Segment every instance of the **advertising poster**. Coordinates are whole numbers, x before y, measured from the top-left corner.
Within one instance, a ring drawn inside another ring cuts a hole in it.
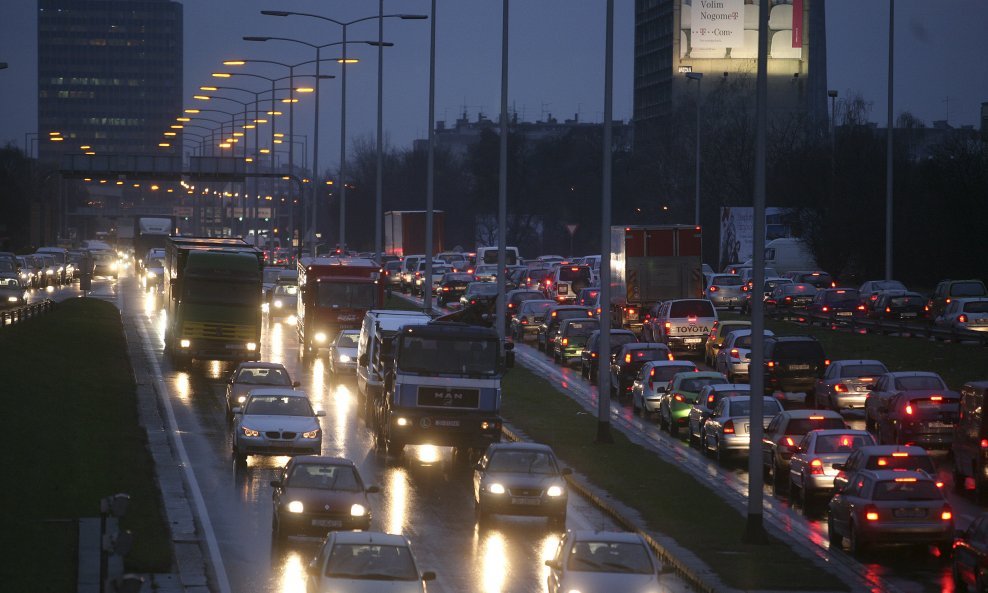
[[[744,0],[693,0],[692,17],[692,43],[693,47],[709,48],[714,47],[731,47],[740,46],[743,42],[744,20]]]
[[[757,58],[759,7],[757,0],[680,0],[680,58],[684,60],[752,60]],[[804,0],[770,0],[768,20],[768,47],[770,60],[789,59],[801,59],[805,36],[803,27],[804,11]]]
[[[753,255],[753,207],[721,207],[719,270],[722,270],[730,264],[747,262]],[[773,239],[793,236],[790,221],[795,212],[787,208],[767,207],[766,212],[765,238],[767,242]]]

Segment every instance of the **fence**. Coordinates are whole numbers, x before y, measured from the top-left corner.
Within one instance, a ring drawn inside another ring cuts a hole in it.
[[[51,311],[54,309],[56,302],[50,299],[46,299],[40,302],[12,309],[0,311],[0,329],[4,328]]]

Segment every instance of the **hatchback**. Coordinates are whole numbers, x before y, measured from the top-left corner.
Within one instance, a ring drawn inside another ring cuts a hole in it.
[[[721,373],[706,371],[704,372],[680,372],[673,376],[661,396],[658,405],[659,424],[673,436],[679,436],[679,429],[688,426],[689,414],[692,407],[696,402],[701,389],[707,385],[724,384],[729,383]]]
[[[876,444],[871,434],[861,430],[832,429],[828,430],[812,430],[804,436],[790,462],[790,490],[793,499],[798,499],[806,514],[811,513],[816,507],[815,503],[825,496],[828,500],[834,488],[834,479],[839,471],[833,465],[844,463],[856,449]]]
[[[367,494],[380,491],[376,486],[366,487],[354,463],[348,459],[322,456],[298,456],[290,459],[277,480],[271,480],[273,505],[272,522],[273,535],[276,541],[295,535],[324,537],[328,531],[339,529],[369,529],[371,521],[371,510]]]
[[[226,394],[226,408],[228,420],[233,418],[233,407],[241,406],[245,401],[250,390],[262,387],[297,387],[301,384],[291,380],[288,370],[281,363],[257,361],[241,362],[231,374],[227,381]]]
[[[632,407],[634,412],[640,414],[644,418],[652,417],[658,413],[658,406],[662,395],[673,376],[682,372],[700,372],[694,362],[683,360],[661,360],[647,362],[641,368],[632,386]]]
[[[725,462],[731,454],[747,454],[750,447],[751,396],[729,396],[722,399],[715,407],[701,430],[701,449],[716,456],[718,462]],[[781,405],[773,398],[763,396],[762,427],[769,426],[782,411]]]
[[[475,467],[473,479],[477,519],[482,523],[493,513],[520,515],[547,516],[553,527],[561,528],[565,526],[568,489],[564,476],[571,474],[570,468],[561,468],[550,446],[534,443],[513,442],[491,444]]]
[[[622,396],[630,394],[634,380],[639,370],[646,362],[661,360],[673,360],[673,356],[667,344],[640,342],[638,343],[626,343],[613,354],[611,368],[611,393],[612,397]]]

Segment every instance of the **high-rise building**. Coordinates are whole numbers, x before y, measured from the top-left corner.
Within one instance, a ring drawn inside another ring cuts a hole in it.
[[[759,0],[636,0],[634,67],[634,119],[636,140],[660,137],[667,126],[677,98],[695,88],[696,82],[690,81],[686,74],[704,74],[701,84],[705,92],[719,82],[741,80],[739,87],[754,96],[754,83],[757,70]],[[824,10],[823,3],[812,0],[770,0],[768,20],[768,51],[769,107],[771,114],[796,113],[808,115],[820,124],[826,124],[826,68]]]
[[[162,135],[182,112],[183,66],[183,6],[171,0],[38,0],[38,130],[41,140],[40,157],[50,159],[68,153],[181,155],[181,133],[171,138],[170,147],[158,146],[167,140]],[[58,133],[63,141],[48,140],[53,133]]]

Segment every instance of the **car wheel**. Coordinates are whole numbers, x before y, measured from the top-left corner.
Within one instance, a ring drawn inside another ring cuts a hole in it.
[[[804,485],[803,487],[799,487],[799,502],[803,510],[804,516],[808,517],[812,515],[814,511],[813,506],[813,498],[807,491]],[[805,484],[805,476],[804,478],[803,484]],[[792,488],[793,484],[790,485]]]
[[[240,450],[234,449],[233,455],[235,464],[238,466],[245,466],[247,462],[247,455],[239,452]]]
[[[670,435],[674,438],[679,438],[679,427],[677,422],[670,417],[669,421],[667,423],[668,431]]]
[[[485,527],[489,522],[490,518],[490,514],[484,509],[480,503],[475,504],[475,519],[479,527]]]
[[[634,393],[632,395],[632,406],[633,414],[638,414],[641,409],[642,408],[638,405],[638,401]]]
[[[828,512],[827,527],[828,539],[830,543],[830,547],[831,551],[835,550],[839,550],[843,548],[843,537],[836,531],[832,515]]]
[[[850,553],[855,556],[858,556],[866,552],[867,546],[861,539],[857,529],[852,521],[849,525],[849,543],[848,548]]]
[[[712,453],[716,461],[719,465],[723,466],[727,464],[729,460],[729,455],[727,451],[721,447],[719,440],[715,444],[715,448],[709,453]]]
[[[286,540],[288,536],[280,528],[280,522],[278,518],[278,514],[276,510],[272,515],[272,538],[276,545]]]
[[[700,441],[698,436],[694,435],[694,434],[691,428],[689,431],[689,445],[691,448],[698,449],[700,446]]]
[[[668,424],[666,421],[665,415],[663,413],[663,409],[661,406],[658,411],[660,429],[667,430],[668,428]]]

